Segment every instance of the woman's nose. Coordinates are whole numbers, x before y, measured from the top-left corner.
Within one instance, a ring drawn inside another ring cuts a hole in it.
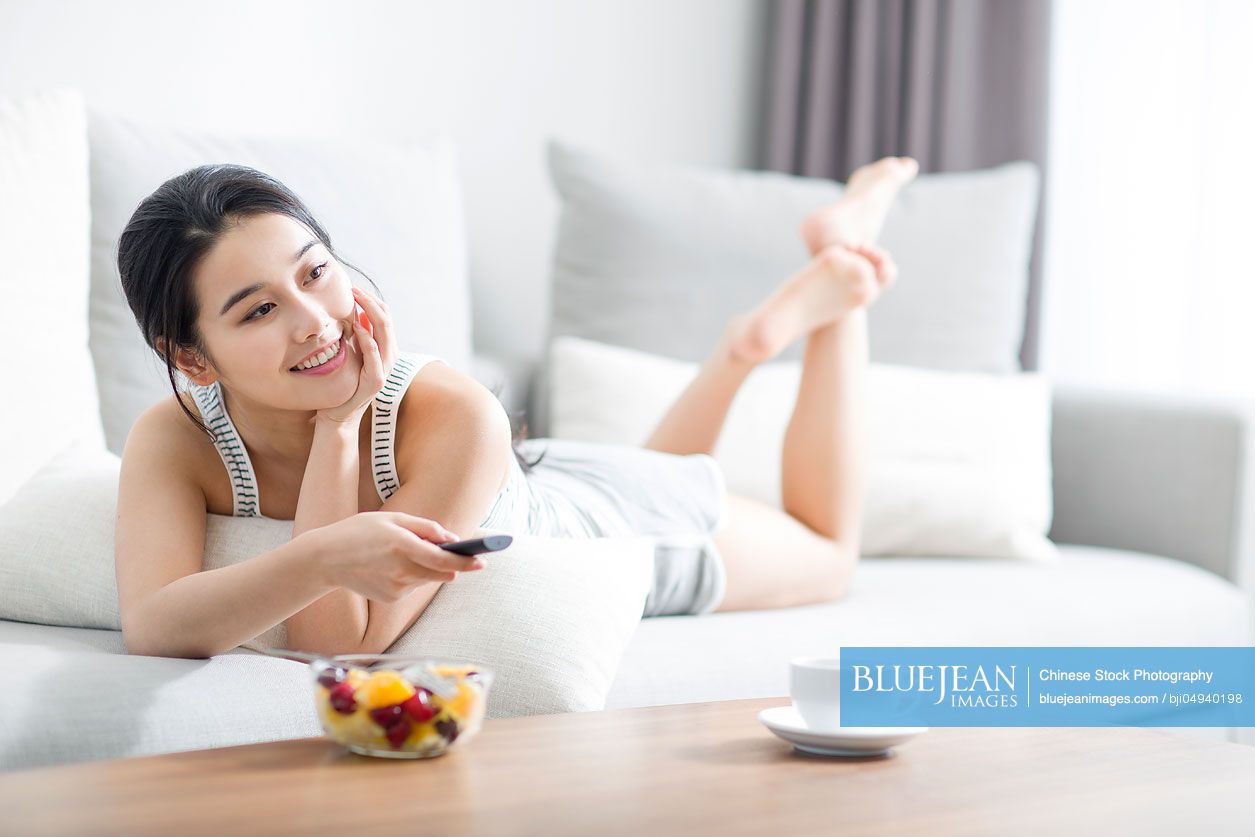
[[[327,336],[332,329],[330,324],[335,321],[335,317],[330,314],[321,303],[314,300],[301,300],[294,309],[297,325],[296,334],[299,342],[306,342]]]

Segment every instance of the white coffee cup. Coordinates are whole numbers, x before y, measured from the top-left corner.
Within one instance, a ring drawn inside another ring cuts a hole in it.
[[[798,657],[790,660],[790,696],[795,707],[809,729],[816,730],[838,729],[840,725],[840,657]]]

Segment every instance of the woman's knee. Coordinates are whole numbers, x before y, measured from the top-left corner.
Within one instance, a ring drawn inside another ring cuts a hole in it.
[[[838,600],[848,594],[854,562],[849,546],[820,534],[781,510],[750,499],[729,494],[730,524],[714,538],[722,553],[728,577],[726,604],[719,610],[762,609],[820,603]]]
[[[820,560],[823,570],[817,574],[823,581],[819,586],[825,601],[835,601],[843,599],[848,595],[851,587],[854,569],[857,563],[857,555],[852,555],[848,547],[830,538],[822,538],[826,542],[818,547]]]

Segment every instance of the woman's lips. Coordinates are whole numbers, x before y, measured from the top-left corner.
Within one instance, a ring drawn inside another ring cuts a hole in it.
[[[347,342],[345,338],[341,338],[337,354],[325,363],[309,369],[303,369],[291,370],[298,374],[323,375],[329,374],[335,371],[344,365],[347,356],[346,347]]]

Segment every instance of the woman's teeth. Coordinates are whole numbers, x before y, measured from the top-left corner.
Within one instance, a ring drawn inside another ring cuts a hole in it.
[[[320,354],[301,364],[293,368],[297,370],[309,369],[321,365],[337,355],[340,348],[340,340],[336,343],[324,350]]]

